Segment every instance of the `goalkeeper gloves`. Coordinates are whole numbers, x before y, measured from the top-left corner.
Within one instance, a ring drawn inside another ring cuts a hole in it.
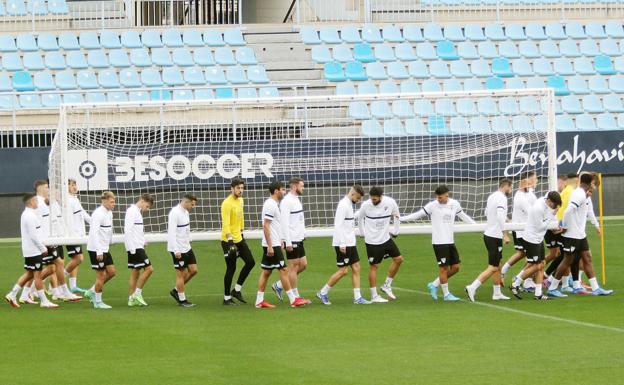
[[[237,247],[232,239],[229,239],[228,242],[228,257],[233,258],[237,257],[238,251]]]

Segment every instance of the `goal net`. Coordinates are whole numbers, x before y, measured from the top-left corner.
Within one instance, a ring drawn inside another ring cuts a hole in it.
[[[460,201],[466,212],[479,222],[485,221],[485,201],[504,176],[517,182],[526,171],[536,171],[539,180],[536,190],[538,195],[556,187],[556,169],[553,94],[549,89],[410,94],[298,97],[251,100],[217,100],[205,101],[62,105],[60,121],[49,158],[49,174],[52,205],[60,211],[53,235],[58,244],[84,242],[70,232],[71,211],[68,205],[68,178],[76,180],[80,191],[79,198],[85,209],[91,213],[99,204],[101,191],[112,190],[118,198],[113,217],[117,242],[123,229],[124,211],[143,193],[152,193],[156,204],[143,218],[149,241],[165,241],[168,211],[188,192],[199,197],[197,208],[190,214],[194,239],[218,239],[220,231],[220,203],[230,193],[230,180],[240,176],[246,181],[245,200],[246,237],[259,237],[261,207],[268,194],[266,188],[269,182],[299,176],[305,180],[304,204],[308,236],[331,235],[335,206],[353,183],[360,183],[366,190],[375,185],[383,186],[386,194],[396,199],[403,214],[417,210],[433,198],[433,190],[440,184],[448,184],[452,197]],[[431,230],[425,222],[401,227],[401,233],[425,233]],[[457,225],[457,231],[482,231],[483,225]]]

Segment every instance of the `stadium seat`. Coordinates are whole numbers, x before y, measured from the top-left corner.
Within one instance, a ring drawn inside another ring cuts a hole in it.
[[[336,62],[344,63],[355,60],[348,45],[342,44],[344,45],[339,45],[334,47],[333,50],[333,60],[338,61]]]
[[[48,0],[47,5],[48,3],[48,11],[53,15],[65,15],[69,13],[69,10],[67,4],[65,0]]]
[[[162,43],[166,46],[171,48],[175,48],[182,47],[184,44],[181,37],[180,31],[173,28],[169,28],[163,31],[162,38]]]
[[[383,130],[378,120],[374,119],[364,120],[362,123],[362,134],[367,137],[380,137],[384,136]]]
[[[168,48],[155,48],[151,50],[152,54],[152,61],[154,65],[161,67],[168,67],[173,66],[173,61],[169,52]]]
[[[522,89],[526,88],[526,86],[523,80],[519,78],[507,78],[505,81],[505,88],[510,89]]]
[[[80,49],[80,43],[78,43],[78,37],[74,33],[68,32],[64,32],[59,35],[58,46],[66,51],[76,50]]]
[[[359,30],[356,28],[351,26],[347,26],[341,29],[341,37],[344,42],[347,43],[353,44],[354,43],[361,43],[362,41]]]
[[[455,79],[444,79],[442,87],[444,92],[448,92],[463,91],[463,89],[462,85],[459,80]]]
[[[440,92],[443,90],[442,89],[438,81],[434,79],[427,79],[422,83],[421,87],[423,92]]]
[[[355,87],[353,83],[347,82],[349,83],[338,83],[336,86],[336,95],[342,96],[346,96],[355,95],[356,93]]]
[[[152,101],[165,100],[171,100],[171,91],[163,89],[159,89],[157,90],[151,90],[150,92],[150,96]]]
[[[395,62],[388,63],[387,71],[390,78],[398,80],[406,79],[410,78],[407,70],[403,63],[397,61]]]
[[[116,49],[114,50],[109,50],[109,57],[110,65],[116,68],[125,68],[130,67],[131,64],[128,56],[125,50],[121,49]]]
[[[510,66],[509,60],[506,58],[494,58],[492,61],[492,73],[497,76],[502,77],[510,77],[515,76]]]
[[[611,20],[606,23],[605,27],[605,31],[606,35],[612,38],[616,38],[620,39],[624,38],[624,28],[621,21]]]
[[[624,93],[624,76],[620,75],[616,75],[609,78],[608,83],[610,90],[615,93]]]
[[[23,67],[27,70],[31,71],[42,70],[45,68],[41,55],[37,52],[25,52],[23,58]]]
[[[559,58],[561,55],[559,51],[559,49],[557,45],[554,41],[550,40],[539,41],[539,47],[540,55],[545,58]]]
[[[436,99],[434,104],[434,108],[436,115],[449,117],[456,116],[457,114],[455,107],[452,100],[448,99]]]
[[[340,63],[333,61],[332,62],[328,62],[324,64],[324,78],[328,80],[328,81],[337,82],[345,81],[346,79],[342,66]]]
[[[455,60],[459,59],[457,51],[452,41],[446,40],[442,40],[437,43],[437,55],[440,59],[445,60]]]
[[[62,71],[56,72],[55,77],[55,84],[57,89],[64,90],[73,90],[77,88],[76,80],[73,72],[69,70],[65,70],[67,71]]]
[[[533,132],[536,130],[541,130],[538,128],[534,128],[534,124],[531,121],[530,116],[519,115],[521,116],[513,116],[512,119],[511,125],[513,128],[513,132]],[[542,129],[546,130],[547,125]],[[539,116],[534,119],[540,118],[542,116]]]
[[[111,92],[107,92],[106,97],[107,101],[110,102],[116,103],[120,102],[124,102],[128,101],[128,97],[126,93],[124,92],[115,91]]]
[[[62,70],[66,68],[65,57],[58,51],[54,52],[47,52],[44,57],[44,62],[47,68],[53,70]]]
[[[566,84],[565,80],[563,77],[554,75],[556,76],[550,76],[547,78],[546,85],[549,87],[554,89],[555,93],[555,95],[560,96],[568,95],[570,92],[567,87]]]
[[[84,103],[84,99],[82,94],[80,93],[66,93],[64,94],[63,95],[63,102],[67,104],[69,104]]]
[[[543,111],[542,110],[538,101],[534,96],[522,96],[519,101],[519,112],[522,114],[532,115],[539,114]]]
[[[245,71],[242,66],[231,66],[226,69],[226,78],[229,83],[236,84],[244,84],[249,83],[246,76]],[[163,81],[164,79],[164,71],[163,73]]]
[[[196,48],[193,53],[193,59],[196,65],[203,66],[212,66],[216,64],[213,56],[210,49],[206,47],[202,47],[200,48]]]
[[[614,67],[616,71],[620,73],[624,73],[624,56],[620,56],[620,57],[615,58],[614,63]]]
[[[18,71],[13,74],[12,79],[12,86],[15,91],[34,91],[34,85],[32,77],[30,73],[26,71]]]
[[[198,100],[211,100],[215,99],[215,95],[213,90],[211,89],[198,89],[196,90],[195,91],[195,99]]]
[[[235,52],[235,57],[237,62],[242,65],[254,65],[259,64],[252,49],[248,47],[238,47]]]
[[[546,37],[543,26],[539,24],[535,23],[530,23],[528,24],[527,24],[525,29],[526,35],[529,39],[534,40],[543,40],[547,39],[547,35]]]
[[[403,61],[413,61],[418,59],[417,55],[415,53],[411,44],[409,43],[399,43],[395,48],[396,57],[400,60]],[[356,55],[356,60],[357,58],[357,53]]]
[[[624,113],[619,113],[617,117],[618,127],[620,129],[624,129]]]
[[[492,118],[491,125],[492,131],[496,133],[509,133],[513,132],[512,129],[511,123],[508,117],[502,116],[496,116]]]
[[[452,42],[456,42],[465,41],[466,39],[463,32],[462,33],[462,28],[460,25],[454,24],[450,24],[444,27],[444,32],[443,34],[445,39]]]
[[[464,82],[464,90],[467,91],[474,91],[481,90],[483,89],[483,85],[480,79],[476,78],[469,78],[471,79],[466,79]]]
[[[252,87],[246,87],[242,88],[238,88],[237,91],[237,97],[241,99],[254,99],[258,98],[258,95],[256,89]]]
[[[317,63],[323,64],[332,61],[332,58],[330,50],[325,46],[316,46],[312,48],[311,52],[312,60]]]
[[[118,33],[110,30],[103,30],[100,35],[100,42],[102,47],[108,49],[118,49],[122,47]]]
[[[39,71],[34,74],[33,82],[36,90],[41,91],[47,91],[54,90],[56,87],[51,73],[46,71]]]
[[[220,47],[216,49],[215,54],[215,60],[217,64],[229,66],[230,65],[235,65],[236,63],[233,53],[231,49],[227,47]]]
[[[97,33],[93,32],[81,32],[79,36],[79,41],[81,48],[89,50],[92,49],[100,49],[101,47],[100,41],[99,41]],[[108,46],[104,48],[109,48]]]
[[[423,31],[423,35],[425,39],[432,42],[436,42],[444,39],[444,38],[441,27],[438,24],[434,23],[429,23],[424,27]]]
[[[461,60],[457,60],[450,63],[450,71],[452,75],[453,76],[457,78],[467,78],[472,77],[472,74],[468,65],[465,61]]]
[[[177,66],[184,67],[189,67],[194,65],[194,61],[191,52],[186,48],[174,48],[172,55],[173,64]]]
[[[304,44],[308,44],[313,45],[322,44],[317,31],[315,28],[307,26],[303,26],[300,30],[300,35]],[[206,33],[204,33],[204,39],[206,39]],[[207,40],[205,44],[208,44]]]
[[[141,81],[145,87],[162,87],[163,83],[159,71],[151,68],[141,70]]]
[[[482,26],[475,24],[467,24],[464,28],[465,38],[471,41],[482,41],[486,40],[486,38],[484,34]]]
[[[538,48],[536,44],[532,41],[521,41],[519,44],[519,52],[522,57],[527,58],[536,58],[540,57],[539,49]]]
[[[605,111],[615,113],[620,113],[624,112],[624,105],[619,95],[610,94],[604,96],[603,101],[603,106]]]
[[[458,56],[463,59],[471,60],[474,59],[479,59],[479,54],[476,47],[473,43],[469,42],[460,42],[457,47]]]
[[[88,70],[80,70],[76,75],[78,87],[82,89],[95,89],[99,87],[96,76],[92,71]]]
[[[143,44],[141,40],[140,36],[138,32],[134,30],[130,30],[122,32],[121,37],[121,44],[126,48],[143,48]]]
[[[358,61],[353,61],[345,63],[345,75],[348,80],[361,81],[368,80],[364,67],[362,63]]]
[[[550,23],[545,26],[545,31],[548,38],[555,40],[562,40],[567,38],[567,36],[565,32],[562,24],[558,23]]]
[[[435,60],[438,58],[434,47],[431,43],[427,42],[422,42],[424,43],[417,43],[416,48],[416,53],[419,58],[426,60]]]
[[[242,46],[246,45],[241,29],[235,27],[225,30],[223,34],[224,42],[231,46]]]
[[[393,49],[390,45],[384,44],[377,44],[374,48],[375,57],[378,61],[385,62],[391,62],[396,61],[396,57]]]
[[[457,100],[457,113],[462,116],[474,116],[478,115],[478,111],[473,99],[466,98],[462,98]]]
[[[19,50],[27,52],[28,51],[36,51],[39,49],[37,45],[33,34],[22,34],[18,35],[16,39],[17,47]]]
[[[256,84],[260,84],[269,83],[270,81],[266,73],[265,68],[261,65],[252,66],[248,67],[248,78],[251,83]]]
[[[538,58],[533,61],[533,69],[536,74],[542,76],[547,76],[554,75],[555,73],[553,69],[550,61],[545,58]]]
[[[413,109],[409,101],[400,99],[392,102],[392,111],[393,115],[401,119],[412,118],[414,117]]]
[[[597,128],[595,124],[595,122],[591,114],[581,114],[576,117],[576,129],[580,131],[595,131]]]
[[[101,88],[106,88],[111,89],[116,88],[120,88],[120,83],[117,75],[114,71],[110,70],[103,70],[98,73],[98,82]]]
[[[119,76],[120,86],[128,88],[140,88],[142,85],[139,75],[137,71],[133,69],[125,69],[120,71]]]
[[[382,94],[397,94],[399,93],[399,89],[397,85],[394,81],[387,80],[385,81],[380,82],[379,87],[379,93]]]
[[[102,103],[106,102],[106,95],[102,92],[90,92],[86,94],[86,99],[87,103]]]
[[[534,72],[531,65],[528,60],[524,59],[515,59],[513,60],[512,61],[512,70],[517,76],[521,76],[525,77],[534,75]]]
[[[400,83],[400,92],[403,93],[416,93],[420,92],[420,88],[417,83],[413,80],[407,80]]]
[[[224,73],[222,69],[217,67],[211,67],[205,69],[205,74],[206,82],[212,85],[219,85],[226,84],[227,80]]]
[[[426,128],[423,123],[420,119],[407,119],[405,122],[405,130],[407,135],[418,136],[423,136],[428,135],[427,129]]]
[[[28,0],[27,7],[27,13],[33,15],[37,15],[39,16],[46,15],[48,12],[46,5],[46,2],[42,0]]]
[[[502,79],[498,77],[488,77],[485,82],[485,88],[488,90],[497,90],[504,89],[505,85]]]
[[[279,91],[277,87],[262,87],[260,88],[259,89],[259,97],[264,98],[277,98],[281,95],[279,95]]]
[[[414,101],[414,110],[415,116],[426,117],[435,114],[433,105],[430,100],[422,99],[418,99]]]
[[[383,128],[384,134],[387,136],[404,136],[405,132],[401,120],[400,120],[396,118],[392,118],[394,119],[389,119],[384,121]]]
[[[572,65],[572,64],[569,59],[563,58],[558,58],[554,60],[553,65],[554,63],[553,69],[556,74],[561,75],[571,76],[576,74]]]
[[[520,111],[518,103],[515,98],[509,97],[504,97],[499,99],[499,110],[501,114],[510,115],[515,115],[519,114]]]
[[[200,68],[196,67],[192,67],[190,68],[185,68],[183,74],[184,80],[187,84],[192,85],[206,85],[206,80],[204,76],[203,72]]]
[[[586,35],[583,27],[580,23],[576,22],[571,22],[566,25],[565,28],[567,36],[574,39],[585,39]]]
[[[592,75],[596,73],[593,65],[589,58],[581,57],[577,58],[575,58],[573,62],[573,66],[576,73],[580,75]]]
[[[526,40],[527,37],[522,26],[517,24],[508,24],[505,28],[505,33],[508,39],[516,41],[521,41]]]
[[[545,88],[546,86],[546,82],[545,84],[544,78],[540,77],[530,77],[532,78],[528,78],[526,84],[526,88]]]
[[[422,79],[430,77],[429,73],[428,68],[425,62],[420,60],[418,61],[410,62],[408,66],[408,70],[410,77]]]
[[[586,39],[588,40],[581,40],[579,45],[580,51],[583,56],[595,56],[600,54],[600,51],[598,46],[596,42],[592,40]]]
[[[393,113],[387,101],[372,101],[370,105],[370,112],[374,118],[383,119],[388,119],[393,117]]]
[[[449,133],[446,126],[446,122],[443,116],[429,116],[427,119],[427,128],[428,132],[432,135],[445,135]]]
[[[598,130],[618,130],[618,125],[616,121],[616,118],[612,114],[604,113],[596,116],[596,126]]]
[[[491,116],[497,115],[499,112],[498,113],[498,108],[496,103],[493,99],[489,98],[479,98],[477,102],[477,107],[480,115]]]
[[[412,43],[424,42],[424,37],[423,37],[421,28],[419,26],[413,25],[408,25],[403,28],[403,37],[408,41]]]
[[[491,133],[492,131],[490,126],[490,122],[488,118],[481,116],[477,116],[470,118],[470,133],[477,134]]]
[[[141,35],[141,40],[144,47],[151,48],[158,48],[163,47],[163,45],[159,31],[153,30],[145,30]],[[135,48],[133,47],[127,47],[130,48]]]
[[[567,132],[575,130],[575,126],[573,121],[571,117],[567,115],[559,115],[555,117],[555,126],[557,131]]]
[[[491,59],[495,58],[499,56],[496,45],[491,41],[485,41],[478,43],[478,52],[481,58],[486,59]]]
[[[9,16],[25,16],[27,12],[26,13],[26,8],[25,4],[23,0],[7,0],[6,3],[6,14]]]
[[[103,50],[93,50],[88,52],[87,56],[87,60],[89,67],[96,68],[105,68],[109,67],[109,61],[106,54]]]
[[[606,35],[605,30],[603,27],[602,23],[590,22],[585,27],[585,31],[588,37],[594,39],[602,39],[607,37],[607,33]]]
[[[49,51],[57,51],[59,48],[57,40],[55,36],[49,33],[40,33],[37,38],[37,43],[40,50]]]
[[[491,41],[503,41],[507,39],[503,30],[503,28],[501,24],[491,23],[492,24],[487,24],[485,27],[485,36]]]
[[[370,119],[371,115],[368,107],[366,103],[361,101],[355,101],[349,103],[348,109],[349,117],[359,120],[363,120]]]
[[[593,76],[588,78],[588,84],[589,88],[592,93],[601,94],[606,94],[610,92],[610,90],[607,82],[605,77],[599,76]]]
[[[19,96],[19,104],[21,108],[30,109],[38,109],[42,107],[39,95],[33,94],[22,94],[20,95]]]
[[[429,69],[431,76],[435,77],[436,78],[450,78],[451,76],[448,66],[445,62],[441,61],[434,61],[429,64]]]
[[[153,64],[150,56],[147,50],[143,48],[137,49],[130,49],[130,60],[133,65],[139,67],[149,67]]]
[[[330,44],[338,44],[342,43],[342,41],[339,35],[338,30],[334,27],[321,27],[319,32],[320,38],[320,39],[323,43]]]
[[[584,112],[580,100],[575,96],[567,95],[561,98],[561,107],[563,112],[570,114],[580,114]]]
[[[475,77],[488,77],[492,75],[489,64],[486,60],[480,59],[472,62],[471,67],[471,71]]]
[[[190,47],[204,47],[204,42],[200,31],[196,29],[187,29],[183,31],[182,37],[183,45]]]
[[[559,45],[561,55],[565,57],[580,57],[581,55],[579,48],[579,47],[576,41],[569,39],[560,42]]]
[[[611,38],[600,41],[599,46],[601,54],[609,56],[618,56],[622,54],[619,47],[617,42]]]
[[[9,35],[0,35],[0,52],[13,52],[17,51],[17,46],[16,46],[14,37]]]
[[[371,46],[367,43],[359,43],[354,45],[353,49],[353,53],[355,60],[366,63],[367,62],[373,62],[376,60]]]
[[[616,74],[616,71],[611,60],[612,59],[608,56],[603,55],[599,55],[594,57],[594,66],[595,70],[598,74],[605,75],[612,75]]]
[[[183,101],[186,100],[193,100],[194,98],[192,90],[182,89],[175,89],[177,90],[173,90],[172,97],[173,100]],[[251,91],[252,89],[255,93],[255,89],[252,88]]]
[[[379,28],[375,26],[369,25],[365,25],[362,29],[362,39],[367,42],[370,43],[382,43],[383,41]]]
[[[378,62],[375,62],[371,63],[367,63],[366,68],[366,73],[369,79],[378,80],[384,80],[388,79],[388,77],[385,68],[383,64]]]
[[[515,59],[520,57],[520,54],[517,47],[513,42],[508,41],[504,41],[499,44],[499,54],[501,57],[505,57],[509,59]]]
[[[358,84],[358,94],[363,95],[370,95],[377,94],[378,92],[377,87],[374,83],[370,81],[366,81]]]
[[[578,95],[584,94],[588,94],[590,92],[586,81],[584,77],[576,75],[568,78],[568,87],[571,93]],[[624,93],[624,88],[623,91]]]

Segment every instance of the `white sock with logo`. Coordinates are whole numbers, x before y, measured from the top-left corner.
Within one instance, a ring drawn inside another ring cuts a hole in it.
[[[323,288],[320,290],[320,294],[323,295],[327,295],[331,289],[331,288],[332,287],[327,284],[325,284]]]
[[[256,301],[256,305],[257,305],[264,301],[264,292],[257,291]]]
[[[376,287],[372,287],[371,289],[370,287],[371,297],[372,298],[374,298],[378,296],[377,290]]]
[[[289,290],[286,293],[289,299],[291,305],[294,302],[297,297],[295,294],[293,289]]]
[[[440,284],[441,287],[444,295],[445,296],[449,294],[448,283],[444,284]]]
[[[599,288],[596,277],[588,279],[591,287],[593,292]]]
[[[440,280],[438,276],[434,281],[431,282],[432,285],[437,288],[438,287],[440,286]]]
[[[354,299],[356,300],[360,298],[361,298],[361,292],[360,288],[355,288],[353,289]]]

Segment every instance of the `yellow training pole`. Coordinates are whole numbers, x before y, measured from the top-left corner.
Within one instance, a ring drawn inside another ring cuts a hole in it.
[[[605,233],[604,235],[603,212],[603,191],[602,174],[599,172],[598,176],[600,184],[599,187],[599,212],[600,230],[601,228],[600,235],[600,243],[602,266],[602,284],[605,285],[606,283],[605,262],[604,239]]]

